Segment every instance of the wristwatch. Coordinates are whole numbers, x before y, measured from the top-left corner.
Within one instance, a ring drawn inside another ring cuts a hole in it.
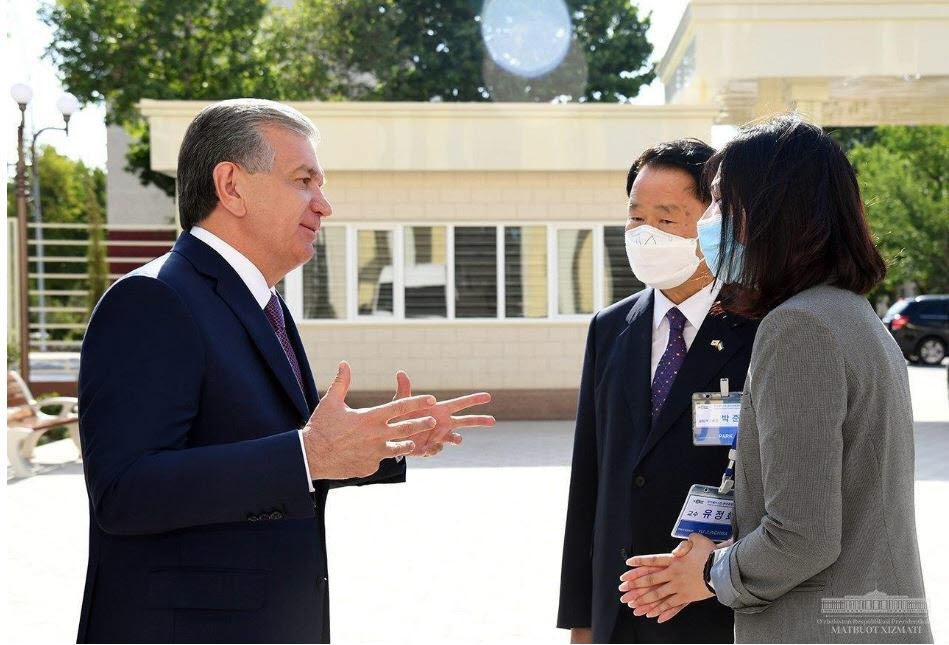
[[[705,585],[710,592],[714,594],[716,593],[715,589],[711,586],[711,571],[714,561],[714,550],[709,555],[705,564],[703,575],[703,580]]]

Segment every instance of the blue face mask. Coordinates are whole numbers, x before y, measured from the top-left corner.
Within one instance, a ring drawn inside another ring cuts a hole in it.
[[[712,273],[722,283],[734,282],[740,273],[744,248],[742,244],[734,241],[731,237],[731,230],[728,231],[729,242],[734,248],[734,256],[730,265],[719,268],[721,255],[722,216],[719,203],[714,200],[698,222],[698,242],[706,263]]]

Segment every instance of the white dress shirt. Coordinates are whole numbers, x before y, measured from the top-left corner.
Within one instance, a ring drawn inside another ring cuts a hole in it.
[[[699,329],[718,296],[722,284],[716,281],[711,285],[705,287],[678,305],[673,303],[658,289],[654,289],[654,306],[651,363],[651,379],[655,378],[655,372],[668,343],[670,329],[670,325],[666,315],[671,308],[676,307],[686,317],[686,323],[683,330],[683,335],[687,350],[690,349]]]
[[[266,280],[260,270],[246,257],[226,242],[209,231],[198,226],[194,226],[190,231],[192,235],[212,248],[232,267],[247,287],[262,310],[266,307],[272,296],[276,294],[276,290],[268,286]],[[315,491],[310,474],[301,429],[298,433],[306,471],[307,483],[310,493]]]

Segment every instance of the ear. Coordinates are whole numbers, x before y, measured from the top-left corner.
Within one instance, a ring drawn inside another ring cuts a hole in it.
[[[212,179],[219,202],[227,211],[238,217],[244,217],[247,212],[247,206],[244,198],[241,193],[242,189],[247,189],[242,180],[245,174],[240,167],[231,162],[224,161],[217,164],[212,172]]]

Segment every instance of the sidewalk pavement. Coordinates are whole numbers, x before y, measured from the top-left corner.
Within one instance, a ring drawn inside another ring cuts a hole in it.
[[[470,431],[461,447],[450,447],[436,459],[412,461],[407,484],[333,491],[326,512],[329,540],[333,642],[341,643],[506,642],[531,643],[568,642],[566,633],[555,629],[562,536],[573,429],[571,422],[506,422],[491,430]],[[10,643],[71,642],[75,639],[87,554],[87,504],[80,465],[70,441],[60,441],[37,449],[40,476],[7,482],[7,605],[5,635]],[[917,526],[936,643],[949,641],[949,561],[944,557],[947,523],[933,509],[949,495],[949,415],[944,369],[911,368],[910,372],[916,420],[917,452]]]

